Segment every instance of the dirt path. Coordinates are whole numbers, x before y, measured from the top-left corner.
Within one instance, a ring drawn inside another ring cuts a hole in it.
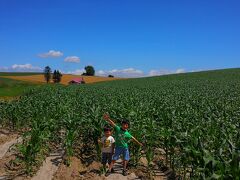
[[[71,162],[70,166],[68,166],[63,163],[61,163],[61,164],[54,176],[53,180],[76,180],[83,179],[84,176],[80,176],[82,175],[79,173],[86,172],[87,170],[87,169],[83,163],[82,163],[80,159],[74,156],[75,157],[70,157],[70,162]],[[92,177],[88,179],[92,179],[90,180],[94,179]]]
[[[15,138],[5,143],[0,146],[0,159],[4,157],[4,155],[8,152],[9,148],[13,145],[21,142],[22,140],[22,139],[20,136],[19,138]]]
[[[122,173],[123,168],[122,166],[122,162],[123,161],[119,160],[115,163],[114,168],[114,173],[110,174],[106,179],[107,180],[140,180],[140,178],[139,178],[133,173],[132,173],[127,176],[123,176]]]
[[[64,152],[59,150],[58,152],[50,154],[50,156],[46,158],[46,159],[43,163],[43,164],[40,168],[37,173],[31,180],[49,180],[53,179],[54,175],[58,169],[59,166],[62,160],[63,153]]]
[[[8,131],[8,130],[0,128],[0,146],[13,139],[17,137],[18,135],[14,133]]]
[[[89,169],[90,174],[83,175],[79,175],[79,172],[83,171],[87,171],[84,169],[86,169],[83,165],[79,159],[79,161],[73,158],[72,160],[73,160],[72,166],[64,168],[65,167],[59,168],[61,164],[62,160],[63,152],[64,151],[60,150],[58,152],[50,154],[50,156],[46,158],[42,165],[36,174],[31,180],[48,180],[57,179],[62,180],[69,179],[73,180],[78,179],[83,179],[106,180],[140,180],[142,175],[138,176],[140,175],[134,171],[131,171],[128,176],[123,176],[122,173],[122,164],[121,160],[117,161],[115,165],[114,166],[114,171],[116,171],[108,176],[109,177],[100,176],[98,171],[99,171],[101,165],[95,167],[96,171],[94,174],[94,166]],[[10,141],[3,143],[5,144],[0,144],[0,159],[2,162],[5,158],[7,162],[8,161],[13,157],[11,156],[10,156],[6,158],[6,156],[13,145],[22,142],[22,138],[20,137],[13,137]],[[155,176],[154,177],[155,180],[165,180],[167,176],[165,172],[164,173],[156,169],[154,171]],[[4,179],[7,177],[5,171],[3,171],[0,175],[0,179]],[[0,135],[3,136],[5,135]]]
[[[6,167],[6,163],[7,163],[15,158],[14,154],[13,156],[11,150],[13,149],[12,147],[16,144],[22,142],[22,138],[20,137],[17,138],[17,135],[16,135],[13,137],[11,139],[9,135],[9,141],[5,142],[5,143],[0,145],[0,179],[9,179],[8,176],[7,172],[5,168]]]

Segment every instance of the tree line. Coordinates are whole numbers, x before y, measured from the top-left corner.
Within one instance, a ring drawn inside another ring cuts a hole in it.
[[[50,67],[48,66],[46,66],[44,70],[44,77],[47,83],[49,83],[51,79],[52,79],[54,83],[60,83],[61,81],[62,75],[60,71],[58,70],[54,70],[53,74],[52,71]]]
[[[53,74],[52,71],[50,67],[48,66],[46,66],[44,70],[44,77],[47,83],[49,83],[51,79],[52,79],[54,83],[60,83],[63,75],[61,73],[59,70],[54,70]],[[86,66],[85,68],[85,72],[81,74],[84,76],[94,76],[95,74],[95,70],[93,66]]]

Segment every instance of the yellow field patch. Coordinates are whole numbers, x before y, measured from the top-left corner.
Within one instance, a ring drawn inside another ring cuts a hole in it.
[[[105,81],[110,81],[122,79],[123,78],[112,78],[106,77],[92,76],[88,76],[72,75],[64,74],[62,77],[61,84],[68,85],[69,81],[70,81],[75,78],[78,78],[83,77],[84,81],[88,84],[89,83],[93,83]],[[18,80],[30,82],[37,83],[46,83],[46,82],[43,75],[34,75],[30,76],[5,76],[5,78],[13,79]]]

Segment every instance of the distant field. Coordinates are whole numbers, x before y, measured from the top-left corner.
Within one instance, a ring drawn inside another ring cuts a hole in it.
[[[0,76],[25,76],[38,75],[43,73],[28,72],[0,72]]]
[[[18,96],[22,94],[26,89],[37,85],[35,84],[22,81],[14,80],[6,78],[0,77],[0,96],[1,98],[5,97],[5,98],[14,96]]]
[[[8,73],[4,72],[0,72],[0,98],[3,99],[8,99],[9,97],[13,97],[18,96],[24,93],[25,90],[31,87],[33,87],[46,84],[43,74],[37,73],[11,73],[13,72]],[[92,76],[94,77],[88,76],[67,75],[63,75],[62,79],[61,84],[67,85],[69,81],[70,81],[75,78],[83,77],[86,83],[93,83],[106,81],[110,81],[119,79],[121,78],[114,78],[102,77]]]
[[[121,79],[122,78],[110,78],[106,77],[90,76],[86,76],[70,75],[64,74],[62,78],[61,84],[67,85],[69,81],[70,81],[75,78],[83,77],[86,83],[93,83],[105,81],[109,81]],[[16,75],[6,75],[8,76],[7,78],[29,82],[40,83],[45,83],[45,80],[43,75],[42,74],[34,75],[30,75],[32,74],[27,75],[25,74],[21,76],[20,74]],[[1,78],[1,73],[0,76]]]

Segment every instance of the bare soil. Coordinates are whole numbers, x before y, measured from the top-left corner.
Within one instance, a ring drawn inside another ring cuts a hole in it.
[[[5,176],[9,175],[8,174],[7,170],[6,169],[6,163],[7,165],[10,161],[15,159],[17,157],[13,156],[15,155],[9,154],[5,156],[1,159],[0,160],[0,177]]]
[[[14,137],[10,138],[9,141],[5,142],[5,143],[0,145],[0,159],[4,157],[5,155],[13,145],[18,143],[22,141],[22,138],[21,137],[17,138],[18,137],[14,135]]]
[[[14,138],[0,146],[0,179],[14,179],[12,178],[19,175],[19,171],[16,170],[18,169],[22,169],[20,168],[14,169],[18,166],[14,166],[14,168],[11,167],[12,163],[16,158],[16,150],[14,145],[21,142],[22,140],[22,138],[20,136],[19,138],[15,137]]]
[[[13,139],[15,138],[13,137],[17,137],[15,135],[11,135],[7,136],[9,135],[0,134],[0,146]]]
[[[115,166],[114,167],[115,172],[110,175],[106,178],[105,175],[101,175],[101,171],[100,170],[102,166],[100,162],[95,162],[97,161],[92,162],[89,166],[86,167],[81,161],[81,160],[76,157],[72,157],[71,160],[71,165],[67,166],[62,163],[56,173],[54,177],[54,180],[75,180],[79,179],[84,180],[135,180],[139,179],[135,174],[134,172],[129,172],[129,176],[123,176],[122,173],[122,166],[121,162],[117,162]]]
[[[14,146],[14,144],[21,142],[21,138],[17,138],[17,134],[14,134],[6,130],[0,129],[0,142],[3,142],[0,145],[0,179],[10,179],[21,180],[25,179],[30,180],[52,180],[50,179],[59,180],[75,180],[79,179],[86,180],[139,180],[137,179],[148,180],[149,178],[149,172],[147,168],[147,160],[143,156],[140,160],[140,165],[137,169],[135,168],[130,168],[128,176],[122,176],[122,165],[121,161],[117,161],[114,167],[115,172],[107,177],[101,174],[101,168],[102,166],[100,162],[93,161],[93,162],[87,165],[83,163],[80,159],[76,157],[71,157],[71,166],[66,166],[63,162],[63,152],[59,152],[52,154],[46,158],[41,167],[34,168],[34,172],[38,172],[32,177],[26,176],[20,163],[16,161],[16,153]],[[153,163],[154,169],[151,174],[152,179],[157,180],[162,180],[169,179],[168,177],[172,174],[171,170],[167,168],[163,169],[157,165],[157,162],[163,161],[163,157],[159,154],[157,159],[153,160],[155,161],[154,165]]]
[[[33,180],[40,180],[44,179],[45,180],[49,180],[53,179],[54,175],[58,169],[60,164],[62,161],[63,151],[60,150],[54,153],[51,153],[50,156],[47,157],[40,168],[32,179]]]
[[[81,179],[81,175],[80,172],[82,172],[86,171],[86,168],[79,159],[75,157],[72,157],[70,158],[71,164],[70,166],[67,166],[63,163],[61,163],[60,167],[58,169],[55,174],[54,178],[52,179],[57,180],[72,180]]]
[[[11,132],[5,129],[0,128],[0,146],[11,140],[16,138],[18,135],[18,134]]]

